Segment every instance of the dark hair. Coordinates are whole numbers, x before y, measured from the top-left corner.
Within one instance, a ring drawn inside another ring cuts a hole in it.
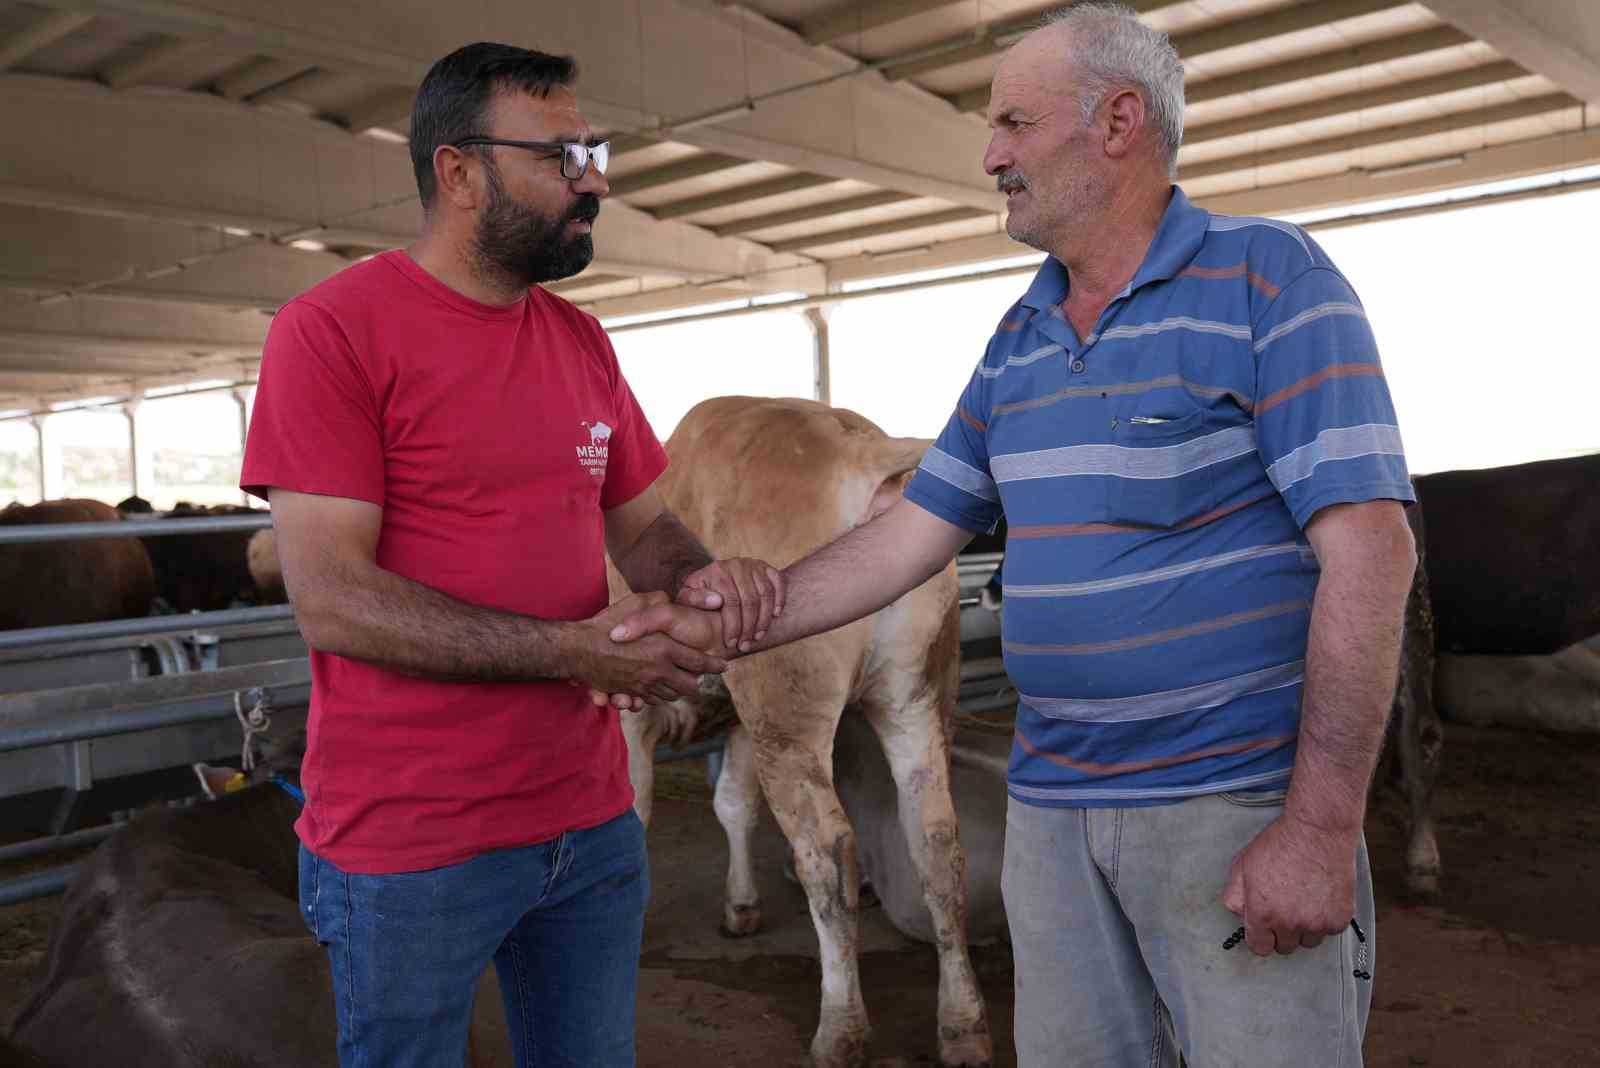
[[[437,148],[473,136],[488,136],[483,120],[488,103],[497,92],[519,91],[543,97],[556,85],[569,85],[576,79],[577,67],[574,59],[492,42],[468,44],[435,62],[424,78],[415,97],[410,126],[410,152],[423,210],[429,209],[436,189],[432,158]]]

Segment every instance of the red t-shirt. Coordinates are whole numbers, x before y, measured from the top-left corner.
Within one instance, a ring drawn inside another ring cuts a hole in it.
[[[666,456],[622,376],[610,343],[595,319],[538,287],[510,308],[480,304],[446,287],[397,250],[344,270],[280,309],[266,342],[241,478],[243,489],[262,497],[268,487],[371,501],[384,509],[377,564],[466,603],[553,620],[588,619],[608,604],[602,511],[625,503],[650,486],[666,467]],[[307,801],[295,829],[309,849],[350,872],[381,873],[437,868],[492,849],[525,845],[613,819],[633,802],[616,710],[593,708],[585,692],[564,682],[466,683],[420,680],[353,659],[313,651],[308,750],[301,770]]]

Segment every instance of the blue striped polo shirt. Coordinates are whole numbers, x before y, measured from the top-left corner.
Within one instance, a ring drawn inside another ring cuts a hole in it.
[[[1047,258],[1025,295],[1006,313],[944,430],[905,493],[937,517],[978,532],[1007,517],[1003,636],[1006,669],[1021,695],[1008,777],[1012,797],[1040,805],[1113,806],[1168,803],[1198,794],[1282,787],[1293,766],[1312,599],[1320,571],[1303,529],[1319,509],[1337,503],[1413,498],[1394,412],[1369,324],[1351,286],[1304,230],[1275,220],[1211,215],[1174,189],[1158,231],[1135,277],[1081,340],[1062,311],[1070,280],[1061,262]]]

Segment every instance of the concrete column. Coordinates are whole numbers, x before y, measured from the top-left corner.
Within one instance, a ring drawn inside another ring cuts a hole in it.
[[[147,498],[154,491],[155,485],[153,452],[147,439],[142,439],[138,433],[139,413],[143,403],[142,397],[136,396],[123,404],[123,413],[128,422],[131,480],[131,495]]]
[[[804,309],[803,315],[811,330],[813,342],[814,384],[814,399],[826,404],[831,404],[830,340],[829,331],[829,321],[833,308],[832,304]]]
[[[45,425],[51,416],[41,415],[33,418],[40,450],[40,484],[41,500],[58,498],[63,495],[65,477],[64,460],[58,435],[45,433]]]
[[[249,396],[248,392],[251,387],[234,387],[230,392],[238,407],[239,415],[239,451],[242,459],[247,441],[250,410]],[[248,494],[240,490],[240,503],[249,507],[251,502]]]
[[[36,438],[36,463],[37,489],[40,501],[46,500],[46,475],[44,421],[42,416],[35,415],[29,418],[29,422],[34,429]]]

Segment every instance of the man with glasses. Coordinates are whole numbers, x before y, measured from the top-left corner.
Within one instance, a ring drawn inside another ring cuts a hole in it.
[[[597,321],[539,287],[589,264],[609,153],[584,120],[572,92],[573,60],[502,45],[475,43],[439,60],[424,79],[413,107],[410,151],[426,220],[419,241],[345,270],[280,309],[266,343],[241,485],[270,500],[285,581],[311,653],[314,678],[301,819],[300,899],[305,922],[330,953],[343,1065],[461,1065],[477,979],[492,959],[497,968],[517,1064],[632,1065],[637,962],[649,883],[642,827],[634,814],[617,708],[684,695],[767,628],[783,597],[776,571],[755,560],[714,563],[652,488],[667,462]],[[607,634],[630,611],[652,607],[671,616],[663,632],[638,645],[613,645]],[[654,591],[607,606],[606,553],[635,590]]]

